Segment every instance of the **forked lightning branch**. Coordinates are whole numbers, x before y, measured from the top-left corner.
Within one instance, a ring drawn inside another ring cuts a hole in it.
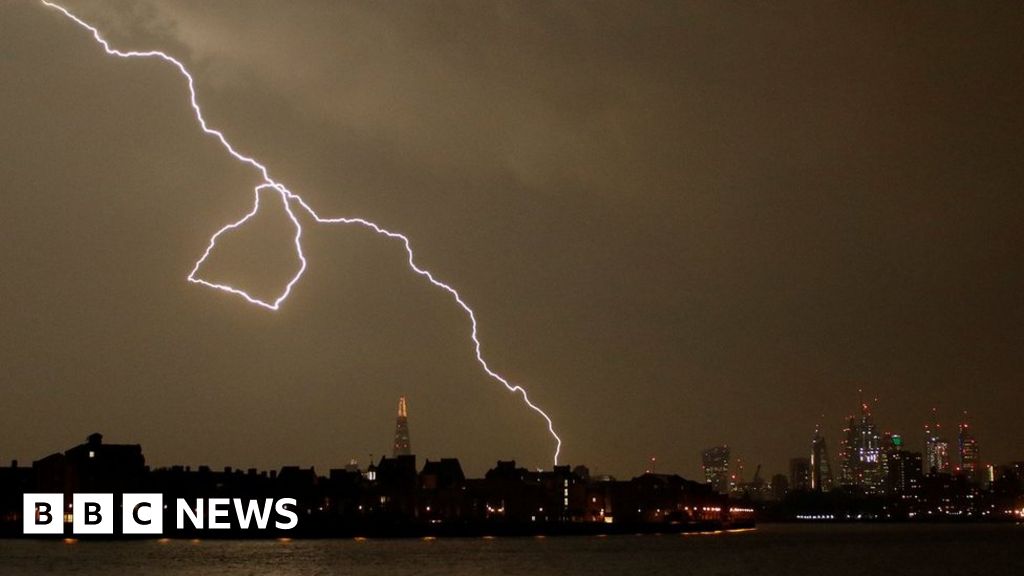
[[[252,209],[238,220],[224,226],[213,234],[204,253],[196,262],[186,279],[190,282],[219,290],[239,297],[251,304],[276,311],[289,296],[293,288],[303,275],[308,265],[302,246],[302,224],[296,213],[304,213],[320,224],[335,224],[354,225],[370,229],[377,234],[399,242],[405,251],[409,268],[436,287],[448,293],[467,316],[471,325],[471,337],[477,362],[488,376],[501,384],[511,393],[519,394],[526,405],[543,418],[555,443],[553,460],[557,465],[562,441],[555,431],[551,418],[529,399],[527,392],[522,386],[513,384],[490,368],[481,351],[476,315],[454,288],[438,279],[429,271],[417,265],[409,239],[403,234],[386,229],[371,221],[362,218],[348,217],[327,218],[320,215],[301,197],[271,177],[268,168],[253,158],[240,153],[227,139],[222,132],[209,126],[198,103],[194,79],[182,62],[161,51],[123,51],[112,48],[95,27],[81,19],[62,6],[45,0],[40,0],[43,4],[58,11],[82,28],[90,32],[95,40],[109,55],[121,58],[151,58],[161,60],[175,67],[187,82],[191,107],[203,132],[215,138],[232,157],[258,171],[264,181],[255,188],[255,197]],[[227,232],[243,227],[256,215],[260,208],[260,197],[262,193],[278,194],[294,230],[293,243],[299,266],[280,294],[273,300],[261,299],[236,286],[205,280],[201,274],[202,266],[216,247],[221,236]]]

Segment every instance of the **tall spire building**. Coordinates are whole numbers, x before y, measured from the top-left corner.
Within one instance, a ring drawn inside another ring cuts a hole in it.
[[[407,405],[405,396],[401,396],[399,399],[393,447],[393,457],[395,457],[412,454],[411,449],[408,422]]]

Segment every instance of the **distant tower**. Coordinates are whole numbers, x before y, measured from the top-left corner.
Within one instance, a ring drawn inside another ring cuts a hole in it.
[[[399,399],[393,448],[393,456],[395,457],[412,454],[411,450],[408,421],[406,398],[402,395]]]
[[[933,407],[933,422],[925,425],[925,463],[926,473],[931,474],[950,473],[951,469],[949,457],[949,444],[947,440],[940,436],[941,428],[937,420],[937,412]]]
[[[723,445],[714,447],[707,449],[702,452],[702,461],[705,478],[707,484],[711,485],[712,489],[721,494],[729,493],[729,469],[730,451],[728,447]]]
[[[869,493],[876,493],[884,490],[885,469],[882,463],[882,439],[876,427],[868,404],[862,400],[860,417],[848,416],[847,426],[844,430],[845,436],[841,446],[841,482],[845,485],[857,486]]]
[[[958,443],[960,464],[960,472],[965,475],[972,478],[978,473],[978,461],[979,453],[977,443],[969,428],[966,411],[963,420],[959,427]]]
[[[812,443],[812,448],[810,462],[810,484],[811,490],[819,492],[827,492],[832,490],[833,486],[833,477],[831,468],[831,464],[825,439],[821,434],[820,427],[816,427]]]

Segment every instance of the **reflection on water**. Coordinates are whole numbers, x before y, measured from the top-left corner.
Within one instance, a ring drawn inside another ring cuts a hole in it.
[[[466,575],[534,575],[577,574],[589,576],[632,574],[671,575],[827,575],[831,576],[891,574],[895,575],[978,574],[994,571],[1007,574],[1024,574],[1024,560],[1017,552],[1024,543],[1024,527],[1009,525],[912,525],[766,525],[754,530],[707,533],[699,536],[661,535],[537,538],[503,538],[383,540],[378,539],[233,541],[165,539],[133,542],[94,542],[69,539],[46,541],[0,541],[0,574],[15,576],[40,574],[121,575],[340,575],[400,576],[409,574]]]

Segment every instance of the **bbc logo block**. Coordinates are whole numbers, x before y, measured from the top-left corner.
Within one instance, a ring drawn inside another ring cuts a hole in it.
[[[123,534],[161,534],[163,530],[163,494],[123,494],[120,512],[115,507],[113,494],[91,493],[75,493],[70,506],[72,530],[75,535],[112,535],[115,528],[115,516],[119,514],[121,519],[121,530]],[[63,534],[65,527],[65,503],[63,494],[25,493],[23,499],[23,533],[33,535]]]
[[[163,534],[163,494],[123,494],[122,499],[122,534]]]
[[[50,534],[64,534],[64,494],[47,494],[25,493],[23,499],[23,533],[39,535]]]

